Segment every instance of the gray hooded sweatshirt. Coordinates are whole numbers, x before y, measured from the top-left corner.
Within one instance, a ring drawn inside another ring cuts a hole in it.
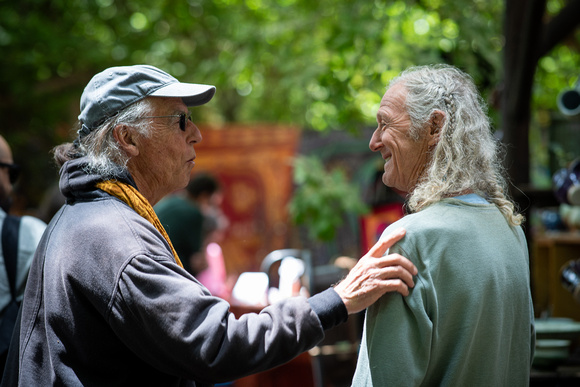
[[[154,226],[123,202],[94,187],[103,177],[85,173],[83,158],[67,162],[61,169],[60,188],[67,201],[51,221],[40,243],[32,265],[19,319],[14,334],[2,386],[128,386],[204,386],[235,379],[279,365],[316,345],[324,337],[324,331],[346,320],[349,315],[336,291],[329,289],[310,298],[295,297],[267,307],[259,314],[247,314],[236,320],[227,302],[210,294],[208,290],[176,263],[167,242]],[[118,179],[135,187],[131,176]]]

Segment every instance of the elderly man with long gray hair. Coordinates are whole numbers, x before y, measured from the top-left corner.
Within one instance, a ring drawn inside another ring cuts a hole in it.
[[[369,142],[370,149],[381,154],[384,161],[383,183],[407,194],[408,214],[385,230],[385,237],[397,227],[405,227],[408,235],[388,250],[406,256],[417,266],[419,273],[409,297],[387,294],[367,310],[360,354],[353,382],[353,386],[528,386],[535,341],[533,309],[531,298],[527,243],[521,227],[522,216],[515,212],[514,204],[507,196],[508,187],[502,172],[498,141],[493,136],[485,106],[471,78],[457,68],[443,65],[410,68],[392,81],[382,99],[377,115],[378,126]]]
[[[294,297],[266,307],[260,314],[247,314],[238,319],[231,313],[227,302],[214,296],[183,268],[180,258],[152,208],[162,197],[187,185],[196,156],[194,145],[203,140],[200,131],[192,121],[187,107],[205,104],[212,99],[216,87],[182,82],[155,67],[138,65],[110,68],[94,76],[82,94],[77,139],[55,148],[55,158],[61,167],[60,188],[67,202],[52,219],[41,241],[32,265],[19,319],[13,337],[2,386],[128,386],[205,386],[231,380],[281,364],[314,346],[323,338],[325,330],[345,321],[349,314],[361,311],[389,290],[407,295],[417,268],[398,253],[383,256],[388,247],[404,236],[404,231],[396,231],[384,242],[377,243],[340,284],[310,298]]]

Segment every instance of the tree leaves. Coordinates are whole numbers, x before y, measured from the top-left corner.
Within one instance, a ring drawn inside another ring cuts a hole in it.
[[[17,147],[34,141],[42,150],[29,162],[36,167],[47,164],[48,149],[66,139],[78,113],[78,101],[83,88],[91,76],[109,66],[145,63],[160,67],[186,82],[210,83],[217,86],[217,93],[212,103],[197,109],[198,120],[216,122],[265,122],[286,123],[320,131],[339,129],[354,132],[374,123],[378,104],[388,81],[401,70],[411,65],[442,62],[454,64],[471,74],[485,97],[492,93],[502,77],[503,21],[503,0],[475,0],[450,2],[438,0],[375,1],[297,0],[131,0],[120,2],[109,0],[21,0],[16,3],[2,0],[0,4],[0,60],[2,64],[0,109],[4,122],[3,134]],[[573,84],[580,61],[577,48],[570,45],[556,48],[548,58],[541,61],[534,95],[539,107],[552,109],[561,86]],[[561,0],[550,0],[548,5],[552,15],[562,8]]]
[[[296,187],[289,206],[289,211],[295,224],[307,226],[310,238],[314,241],[332,241],[338,228],[343,224],[346,214],[356,215],[365,214],[368,210],[362,201],[361,196],[356,186],[349,183],[343,171],[339,169],[327,170],[319,159],[314,156],[297,156],[294,161],[294,180]]]

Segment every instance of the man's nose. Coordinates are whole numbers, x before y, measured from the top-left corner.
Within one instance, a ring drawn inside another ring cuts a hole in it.
[[[381,149],[382,143],[378,134],[378,129],[374,131],[369,142],[369,147],[371,151],[375,152]]]

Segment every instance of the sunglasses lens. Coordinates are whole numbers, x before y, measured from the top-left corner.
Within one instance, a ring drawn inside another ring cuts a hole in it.
[[[187,114],[181,114],[180,117],[180,129],[183,131],[185,131],[186,127]]]
[[[181,114],[180,117],[180,129],[185,132],[187,124],[187,120],[192,121],[190,112],[189,114]]]
[[[13,184],[17,181],[20,174],[20,167],[17,165],[12,165],[14,166],[10,169],[9,176],[10,179],[12,184]]]

